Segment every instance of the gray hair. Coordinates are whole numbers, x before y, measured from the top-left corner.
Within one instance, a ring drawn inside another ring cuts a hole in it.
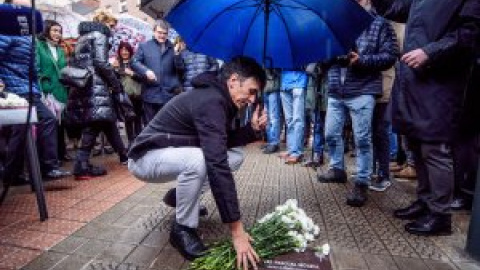
[[[158,28],[156,27],[160,27],[160,28],[165,30],[169,30],[170,27],[169,26],[168,22],[167,22],[164,20],[157,20],[154,25],[153,30],[154,31]]]

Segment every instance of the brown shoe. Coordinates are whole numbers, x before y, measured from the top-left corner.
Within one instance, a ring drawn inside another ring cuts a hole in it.
[[[278,154],[278,156],[279,158],[284,159],[288,158],[289,156],[288,151],[284,151]]]
[[[286,158],[285,159],[285,164],[291,165],[299,163],[302,161],[302,155],[301,155],[297,157],[289,156]]]
[[[400,171],[393,174],[397,178],[413,179],[416,179],[417,177],[416,171],[414,167],[409,165],[408,165]]]
[[[390,171],[393,172],[397,172],[401,171],[404,167],[404,166],[399,164],[396,162],[390,162],[389,167]]]

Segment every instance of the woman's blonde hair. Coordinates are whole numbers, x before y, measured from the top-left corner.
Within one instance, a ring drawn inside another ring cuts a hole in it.
[[[112,22],[114,22],[116,25],[118,21],[116,17],[110,12],[106,10],[100,10],[96,12],[93,18],[94,23],[95,22],[99,22],[104,24]]]

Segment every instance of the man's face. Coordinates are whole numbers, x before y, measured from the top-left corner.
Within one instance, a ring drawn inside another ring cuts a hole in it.
[[[154,35],[155,39],[160,43],[165,43],[167,39],[168,33],[168,29],[160,28],[162,27],[157,26],[156,28],[155,26]]]
[[[233,73],[227,82],[228,89],[232,99],[237,108],[241,109],[245,107],[250,104],[254,103],[258,92],[260,91],[260,84],[256,79],[252,78],[243,78],[238,75],[239,74]]]

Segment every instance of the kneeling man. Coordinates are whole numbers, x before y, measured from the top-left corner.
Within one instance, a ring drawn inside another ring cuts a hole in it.
[[[163,182],[176,179],[177,183],[176,194],[176,216],[170,236],[170,242],[186,259],[193,259],[203,255],[206,249],[196,232],[199,223],[200,197],[204,185],[209,184],[221,216],[222,221],[229,224],[233,241],[237,254],[237,265],[242,264],[245,270],[248,266],[248,260],[256,268],[258,257],[250,243],[251,239],[244,229],[240,219],[240,212],[236,189],[232,171],[238,169],[243,161],[244,155],[241,147],[255,140],[257,132],[264,129],[267,121],[266,114],[257,109],[253,115],[250,125],[232,131],[232,123],[239,110],[254,102],[258,93],[265,85],[266,76],[262,67],[251,58],[239,57],[224,65],[218,77],[208,73],[202,73],[191,82],[195,89],[178,95],[165,105],[136,139],[130,150],[128,168],[138,178],[147,182]]]

